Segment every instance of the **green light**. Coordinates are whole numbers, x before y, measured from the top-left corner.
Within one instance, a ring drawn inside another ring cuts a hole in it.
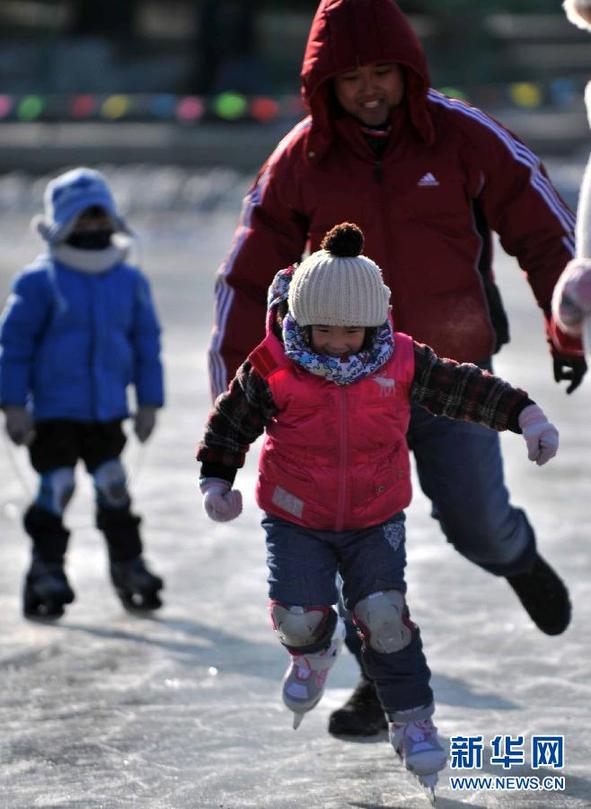
[[[466,94],[458,88],[452,86],[440,87],[439,90],[443,95],[450,97],[455,98],[462,100],[466,100],[467,98]]]
[[[18,118],[23,121],[31,121],[37,118],[43,110],[44,106],[44,100],[39,96],[31,95],[23,98],[18,105],[17,112]]]
[[[246,110],[247,106],[247,101],[243,96],[232,92],[223,92],[215,101],[215,111],[219,117],[228,120],[234,120],[240,118]]]

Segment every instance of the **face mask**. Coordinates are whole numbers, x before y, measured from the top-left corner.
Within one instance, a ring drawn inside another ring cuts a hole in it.
[[[96,231],[85,231],[72,233],[66,241],[72,247],[84,250],[101,250],[111,246],[111,238],[114,233],[110,230],[98,230]]]

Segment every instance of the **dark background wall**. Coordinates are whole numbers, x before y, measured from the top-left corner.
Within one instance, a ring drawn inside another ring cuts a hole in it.
[[[316,6],[314,0],[71,0],[0,0],[0,77],[2,93],[129,92],[215,93],[228,88],[246,93],[289,93],[298,91],[298,73],[307,31]],[[567,23],[558,0],[402,0],[400,6],[408,13],[425,46],[436,85],[545,80],[559,76],[578,76],[587,71],[590,60],[588,36]]]

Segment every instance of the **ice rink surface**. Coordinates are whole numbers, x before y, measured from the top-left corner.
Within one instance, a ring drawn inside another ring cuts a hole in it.
[[[105,548],[93,524],[92,492],[82,468],[67,520],[72,532],[67,569],[78,599],[55,625],[30,624],[21,617],[21,582],[30,551],[19,520],[35,484],[24,452],[5,445],[0,453],[0,668],[0,804],[3,809],[247,809],[412,809],[429,806],[426,796],[402,770],[384,736],[357,743],[331,738],[326,731],[328,714],[345,699],[356,679],[355,663],[346,652],[331,673],[326,697],[295,733],[278,695],[287,657],[272,634],[267,613],[264,546],[253,496],[256,450],[237,479],[245,500],[245,512],[237,522],[219,526],[205,519],[197,492],[194,452],[208,409],[205,349],[209,335],[214,271],[229,246],[239,208],[239,192],[225,205],[198,205],[176,212],[138,211],[135,218],[144,268],[151,280],[163,325],[168,402],[154,437],[143,454],[131,438],[126,455],[137,510],[143,515],[147,560],[166,578],[165,607],[150,620],[125,614],[108,583]],[[436,721],[443,736],[484,736],[484,769],[443,772],[438,791],[439,809],[467,806],[493,809],[577,809],[591,806],[591,586],[589,575],[591,528],[591,378],[570,398],[554,383],[539,312],[515,261],[499,254],[497,275],[512,324],[512,342],[496,359],[496,371],[529,392],[561,430],[559,457],[542,469],[528,462],[523,439],[511,433],[502,437],[513,503],[526,508],[538,532],[540,548],[569,584],[574,607],[573,623],[563,637],[548,638],[535,629],[507,584],[465,562],[446,544],[417,486],[407,525],[409,601],[414,619],[421,627],[437,702]],[[505,770],[490,763],[490,740],[496,736],[564,735],[565,769],[533,770],[527,747],[524,765]],[[14,215],[4,210],[0,232],[0,294],[4,301],[12,274],[35,255],[38,243],[28,232],[29,200]],[[565,775],[564,792],[452,790],[448,778],[452,775]],[[150,179],[144,175],[142,196],[150,193]],[[564,164],[564,177],[578,169]]]

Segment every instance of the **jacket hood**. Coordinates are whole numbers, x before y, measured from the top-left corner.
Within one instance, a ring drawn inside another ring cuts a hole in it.
[[[309,137],[322,152],[332,140],[334,112],[331,108],[329,80],[338,74],[365,64],[376,62],[395,62],[404,69],[406,87],[404,103],[407,107],[411,124],[421,138],[427,142],[433,140],[433,128],[427,107],[427,94],[429,87],[429,75],[425,55],[417,37],[403,13],[393,0],[321,0],[312,23],[305,51],[301,73],[301,90],[304,101],[310,110],[313,122]]]
[[[45,215],[33,217],[32,225],[49,244],[56,244],[66,239],[73,228],[78,215],[88,207],[95,206],[103,208],[111,221],[114,231],[130,232],[123,218],[119,215],[114,198],[104,176],[98,171],[84,167],[80,167],[61,174],[49,182],[44,193]]]

